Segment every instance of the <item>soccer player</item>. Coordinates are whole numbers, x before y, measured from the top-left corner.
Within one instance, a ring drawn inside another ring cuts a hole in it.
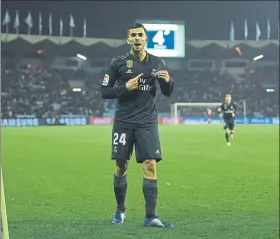
[[[207,108],[206,113],[207,118],[208,122],[208,124],[211,124],[211,122],[212,110],[209,108]]]
[[[112,133],[112,154],[111,158],[116,161],[116,166],[114,174],[114,191],[117,204],[117,209],[112,222],[114,224],[119,224],[124,223],[125,213],[125,202],[127,186],[127,174],[128,162],[135,146],[136,162],[142,164],[143,172],[143,190],[146,212],[144,222],[144,226],[150,226],[166,228],[173,228],[173,225],[158,218],[155,211],[156,207],[158,190],[157,181],[156,163],[162,159],[158,129],[157,112],[155,100],[156,90],[156,81],[158,81],[161,91],[167,98],[171,95],[173,88],[173,81],[170,77],[163,60],[146,52],[144,48],[147,43],[147,32],[142,24],[137,23],[128,27],[127,36],[127,42],[131,48],[129,52],[124,55],[114,58],[110,63],[102,83],[101,92],[103,99],[118,99]],[[118,87],[114,87],[116,81]]]
[[[225,98],[225,102],[218,108],[218,112],[221,113],[222,111],[223,115],[224,123],[225,135],[226,141],[228,146],[230,146],[230,137],[232,140],[233,136],[235,127],[235,120],[237,107],[235,102],[232,102],[232,99],[230,94],[227,94]]]

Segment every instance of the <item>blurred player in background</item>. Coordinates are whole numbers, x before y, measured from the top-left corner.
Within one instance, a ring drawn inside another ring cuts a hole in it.
[[[147,43],[147,32],[142,24],[137,23],[128,28],[127,37],[127,42],[132,49],[127,54],[114,58],[109,65],[107,72],[102,83],[101,91],[103,99],[113,99],[117,97],[118,101],[115,112],[115,117],[112,135],[112,159],[116,161],[116,166],[114,176],[114,191],[117,204],[117,209],[112,222],[114,224],[120,224],[124,223],[125,213],[125,202],[127,186],[127,173],[128,163],[135,145],[136,161],[141,164],[144,172],[143,179],[143,191],[145,202],[146,216],[145,214],[144,225],[165,228],[174,228],[172,224],[158,218],[155,211],[156,207],[158,190],[157,182],[156,163],[162,159],[158,130],[158,122],[155,98],[156,94],[156,81],[158,81],[161,91],[166,96],[170,96],[173,89],[173,81],[170,77],[163,60],[146,52],[144,47]],[[118,86],[113,87],[117,80]]]
[[[211,124],[212,110],[209,108],[207,108],[206,113],[207,118],[208,122],[208,124]]]
[[[230,138],[232,139],[234,134],[235,124],[235,120],[237,107],[235,102],[232,102],[232,99],[230,94],[227,94],[225,98],[225,102],[218,108],[218,112],[221,113],[222,111],[223,115],[224,123],[225,135],[226,141],[228,146],[230,146]]]

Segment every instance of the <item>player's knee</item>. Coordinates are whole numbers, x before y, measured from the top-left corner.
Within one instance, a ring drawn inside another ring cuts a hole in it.
[[[154,178],[152,179],[156,178],[156,160],[145,160],[142,165],[143,165],[144,176],[147,178]]]
[[[128,166],[127,161],[121,160],[117,160],[116,163],[115,175],[121,177],[121,176],[125,176],[126,175]]]

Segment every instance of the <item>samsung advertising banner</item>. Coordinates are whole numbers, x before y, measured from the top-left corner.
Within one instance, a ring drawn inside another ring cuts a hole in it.
[[[4,127],[13,127],[38,126],[46,126],[63,125],[67,126],[82,125],[88,125],[89,123],[89,117],[76,117],[71,116],[71,117],[50,118],[39,118],[41,119],[35,118],[27,118],[7,119],[1,119],[1,126]]]
[[[64,125],[68,126],[79,125],[88,125],[89,123],[88,117],[62,117],[58,118],[46,118],[43,123],[42,125]]]
[[[238,117],[235,119],[235,123],[238,124],[279,124],[279,117],[248,117],[246,118],[242,117]],[[183,117],[183,124],[208,124],[208,122],[207,118],[203,117]],[[220,119],[222,118],[214,117],[212,118],[211,119],[211,124],[220,124],[222,120]]]
[[[4,127],[15,127],[32,126],[39,126],[39,119],[37,118],[18,118],[16,119],[1,119],[1,126]]]
[[[90,125],[113,125],[114,119],[110,117],[109,118],[99,117],[81,117],[83,116],[76,117],[72,115],[68,117],[52,118],[28,118],[6,119],[1,119],[1,127],[23,127],[30,126],[28,127],[43,126],[67,126]],[[176,123],[175,118],[165,117],[161,117],[157,119],[159,124],[190,124],[195,125],[208,124],[207,118],[203,117],[188,117],[178,118]],[[237,117],[235,120],[236,124],[249,124],[270,125],[268,124],[279,125],[279,117],[249,117],[245,118],[241,117]],[[211,120],[211,124],[221,124],[223,123],[222,119],[214,116]]]

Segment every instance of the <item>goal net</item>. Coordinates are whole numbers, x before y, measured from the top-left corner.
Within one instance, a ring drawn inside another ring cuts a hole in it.
[[[175,125],[176,124],[183,123],[195,124],[199,124],[214,123],[214,124],[223,123],[222,114],[219,114],[217,110],[219,106],[223,103],[219,102],[210,103],[208,102],[196,103],[176,102],[178,103],[171,104],[171,116],[174,120]],[[243,100],[237,102],[237,117],[242,118],[246,123],[246,102]],[[211,119],[208,120],[207,115],[207,111],[210,110],[211,112]]]

